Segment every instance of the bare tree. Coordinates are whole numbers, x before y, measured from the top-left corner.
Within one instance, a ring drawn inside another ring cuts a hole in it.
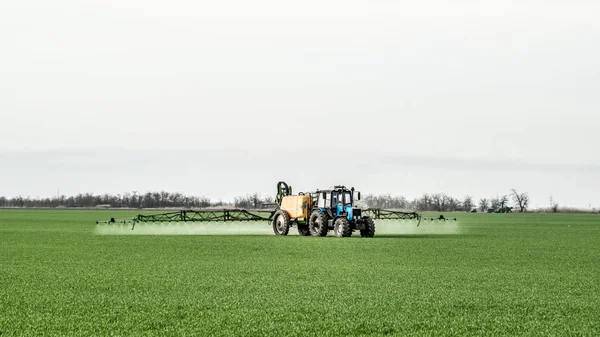
[[[405,197],[401,196],[393,197],[389,194],[385,195],[376,196],[372,195],[366,195],[362,197],[362,200],[368,207],[379,208],[404,209],[409,207],[409,202]]]
[[[448,211],[452,212],[456,211],[461,210],[463,206],[459,200],[452,197],[448,197],[447,202],[447,204],[444,210],[444,211]]]
[[[529,197],[527,193],[526,192],[520,193],[515,189],[513,188],[511,191],[511,195],[514,203],[519,207],[519,212],[523,212],[527,209],[529,202]]]
[[[421,210],[431,210],[433,201],[429,194],[424,194],[418,203],[419,205],[418,209]]]
[[[509,197],[507,195],[503,195],[500,199],[500,207],[502,208],[506,208],[508,204],[509,200]]]
[[[494,211],[498,210],[501,206],[501,203],[500,198],[492,198],[490,201],[490,209],[491,207]]]
[[[446,211],[446,207],[448,206],[449,200],[448,196],[442,193],[436,193],[431,196],[432,202],[433,210],[438,211]]]
[[[464,212],[465,211],[470,212],[474,206],[473,199],[471,196],[466,196],[463,201],[462,204]]]
[[[551,195],[550,200],[550,207],[553,213],[557,213],[558,211],[559,206],[558,202],[555,202]]]
[[[479,207],[481,211],[482,212],[486,212],[488,208],[489,202],[486,198],[481,198],[479,202]]]
[[[199,199],[198,206],[201,207],[207,207],[211,206],[211,199],[207,197],[200,197]]]

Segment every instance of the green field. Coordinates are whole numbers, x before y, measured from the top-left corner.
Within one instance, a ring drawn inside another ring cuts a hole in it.
[[[0,210],[0,336],[349,336],[452,336],[477,335],[600,336],[600,215],[536,214],[456,214],[460,220],[454,233],[437,233],[432,227],[444,224],[424,224],[409,234],[377,235],[374,239],[259,235],[97,235],[94,221],[116,215],[120,218],[132,216],[135,212],[115,211],[48,211]],[[394,222],[379,227],[393,233]]]

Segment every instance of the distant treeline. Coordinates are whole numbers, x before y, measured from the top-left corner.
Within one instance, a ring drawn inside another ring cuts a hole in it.
[[[42,198],[35,198],[18,196],[10,198],[4,197],[0,197],[0,207],[19,207],[32,208],[36,207],[51,208],[61,207],[78,208],[101,207],[124,208],[170,208],[174,207],[187,208],[201,208],[219,206],[232,206],[242,208],[261,208],[273,203],[273,198],[266,197],[262,197],[256,194],[234,198],[234,202],[213,201],[209,198],[205,197],[190,196],[178,193],[163,192],[150,192],[143,194],[131,193],[119,194],[115,195],[107,194],[96,195],[91,193],[82,194],[78,194],[74,196],[58,196]]]
[[[422,211],[471,211],[475,206],[472,197],[468,197],[468,196],[461,200],[454,198],[442,193],[437,193],[433,194],[425,194],[422,196],[413,200],[409,200],[405,197],[401,196],[381,195],[368,195],[364,196],[362,201],[363,205],[367,207],[389,209],[398,209]]]
[[[254,209],[274,207],[274,198],[261,196],[258,193],[237,197],[231,202],[215,201],[205,197],[190,196],[178,193],[163,192],[149,192],[144,194],[130,193],[113,195],[109,194],[96,195],[91,193],[79,194],[72,196],[58,196],[43,198],[35,198],[18,196],[10,198],[0,197],[0,207],[20,207],[33,208],[37,207],[50,208],[62,207],[75,208],[105,207],[118,208],[200,208],[221,206]],[[508,207],[509,197],[505,196],[499,198],[481,199],[477,202],[470,196],[459,199],[449,196],[443,193],[434,194],[426,194],[413,200],[409,200],[402,196],[380,195],[364,195],[359,203],[363,207],[425,211],[470,211],[474,209],[481,211],[486,211],[490,208],[496,210]]]
[[[409,200],[402,196],[380,195],[381,196],[368,195],[363,198],[364,205],[368,207],[391,209],[403,209],[421,211],[438,211],[442,212],[463,211],[468,212],[474,210],[485,212],[491,209],[494,211],[508,210],[512,211],[512,207],[509,206],[509,195],[496,198],[484,198],[476,201],[470,195],[460,199],[449,196],[443,193],[434,193],[432,194],[425,194],[413,200]],[[518,206],[516,211],[527,211],[527,203],[522,203],[523,207]],[[516,206],[520,204],[515,201]]]

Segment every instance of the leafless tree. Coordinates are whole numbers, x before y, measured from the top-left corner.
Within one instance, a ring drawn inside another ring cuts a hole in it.
[[[362,201],[369,207],[378,208],[402,209],[408,208],[410,203],[405,197],[401,196],[393,197],[389,194],[385,195],[376,196],[372,195],[367,195],[362,197]]]
[[[463,206],[459,200],[452,197],[447,197],[447,202],[444,211],[448,211],[452,212],[456,211],[461,210]]]
[[[526,192],[520,193],[515,189],[513,188],[511,191],[511,195],[514,203],[519,207],[519,212],[525,212],[528,206],[529,202],[529,197],[527,193]]]
[[[490,201],[490,208],[494,209],[494,211],[495,211],[501,207],[501,203],[500,198],[492,198]]]
[[[468,212],[471,211],[474,206],[473,199],[471,196],[466,196],[462,202],[463,210]]]
[[[503,208],[507,207],[509,199],[510,198],[506,195],[503,195],[500,199],[500,207]]]
[[[481,198],[479,202],[479,207],[481,211],[482,212],[486,212],[488,208],[489,203],[488,199],[484,198]]]
[[[559,206],[558,202],[555,202],[551,195],[550,200],[550,207],[553,213],[557,213],[558,211]]]
[[[449,200],[448,201],[448,197],[445,194],[441,193],[436,193],[431,196],[432,202],[433,210],[438,211],[445,211],[445,209]]]

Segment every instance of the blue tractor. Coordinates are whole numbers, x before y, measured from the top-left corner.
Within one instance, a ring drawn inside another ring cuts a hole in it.
[[[312,198],[312,207],[308,224],[310,235],[315,236],[326,236],[329,230],[333,230],[334,234],[338,237],[350,237],[354,231],[360,231],[361,237],[373,237],[375,233],[375,224],[372,218],[367,216],[363,216],[361,208],[355,207],[355,201],[360,200],[360,192],[354,190],[354,188],[348,189],[344,186],[335,186],[329,190],[321,190],[311,194]]]

